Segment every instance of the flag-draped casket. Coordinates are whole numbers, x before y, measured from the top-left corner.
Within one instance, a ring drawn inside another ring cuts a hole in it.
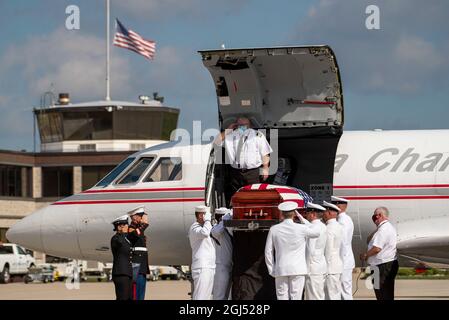
[[[269,229],[271,226],[279,221],[280,213],[277,207],[281,202],[288,201],[293,201],[297,203],[299,207],[304,207],[307,202],[311,199],[305,192],[293,187],[265,184],[253,184],[241,188],[234,194],[231,200],[231,204],[233,209],[233,219],[226,221],[226,226],[244,230],[265,229]]]

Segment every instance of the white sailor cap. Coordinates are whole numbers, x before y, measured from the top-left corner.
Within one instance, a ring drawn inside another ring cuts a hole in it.
[[[137,215],[144,215],[145,213],[145,208],[144,206],[140,206],[136,208],[135,208],[132,210],[128,212],[129,217],[130,216]]]
[[[122,224],[129,224],[129,216],[127,215],[123,215],[113,220],[112,223],[114,226]]]
[[[196,206],[195,208],[195,212],[200,213],[206,213],[207,211],[207,207],[204,205],[199,205],[201,206]]]
[[[222,207],[215,209],[215,214],[220,215],[224,215],[228,213],[230,211],[225,207]]]
[[[280,211],[287,212],[292,211],[298,209],[298,204],[296,202],[290,201],[285,201],[287,202],[283,202],[277,206]]]
[[[323,211],[327,210],[322,206],[317,204],[311,203],[313,202],[308,202],[307,205],[307,209],[310,211]]]
[[[331,196],[331,202],[334,204],[344,203],[348,203],[350,201],[344,198],[335,196]]]
[[[322,206],[326,208],[327,209],[329,209],[337,212],[341,212],[341,210],[334,204],[324,201],[323,202]]]

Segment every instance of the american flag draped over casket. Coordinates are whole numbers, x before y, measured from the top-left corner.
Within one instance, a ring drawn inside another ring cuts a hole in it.
[[[280,214],[278,207],[279,204],[286,201],[293,201],[297,203],[299,207],[306,207],[308,202],[314,201],[308,194],[301,190],[293,187],[267,184],[266,183],[248,185],[241,188],[235,193],[231,199],[231,203],[233,211],[233,219],[225,221],[225,226],[230,227],[236,227],[240,229],[268,229],[273,225],[279,222]]]
[[[269,184],[259,183],[261,184],[255,184],[244,186],[238,190],[268,190],[275,189],[281,196],[283,201],[293,201],[297,203],[299,207],[306,207],[308,202],[313,202],[313,198],[305,192],[297,188],[286,186],[275,185]]]

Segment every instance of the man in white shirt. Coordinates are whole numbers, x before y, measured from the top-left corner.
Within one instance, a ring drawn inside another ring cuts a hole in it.
[[[327,266],[324,252],[326,243],[326,225],[320,221],[326,208],[308,201],[306,212],[305,211],[306,224],[312,224],[317,225],[320,233],[319,238],[312,238],[308,239],[306,247],[306,259],[308,270],[308,276],[306,277],[305,292],[305,300],[325,300],[324,286],[325,282],[325,277],[327,270]]]
[[[262,133],[251,128],[251,123],[249,119],[245,117],[239,117],[235,123],[233,123],[215,139],[215,144],[219,146],[224,146],[226,157],[226,163],[230,165],[230,181],[228,193],[228,199],[241,187],[246,185],[258,183],[267,179],[269,175],[269,167],[270,155],[273,151],[266,138]]]
[[[395,227],[388,221],[389,213],[387,207],[377,207],[372,218],[377,228],[374,233],[368,238],[368,251],[360,256],[361,260],[367,260],[368,263],[373,272],[374,288],[377,300],[394,300],[394,292],[395,280],[399,267],[397,259],[397,233]]]
[[[195,209],[195,216],[197,220],[192,225],[189,230],[189,239],[192,250],[192,263],[191,267],[194,286],[192,296],[192,300],[210,300],[212,292],[213,286],[215,267],[215,262],[216,258],[215,253],[215,248],[210,235],[212,227],[211,222],[211,214],[206,206],[197,206]]]
[[[305,254],[306,246],[306,242],[308,238],[317,238],[320,234],[319,229],[315,226],[308,226],[296,223],[293,220],[298,204],[292,201],[288,201],[280,204],[277,208],[282,212],[283,221],[271,227],[267,237],[265,252],[265,261],[270,275],[275,278],[276,294],[278,300],[301,300],[305,281],[305,277],[307,274],[307,267]]]
[[[341,278],[342,286],[342,300],[353,300],[352,291],[352,273],[355,266],[355,261],[352,248],[352,241],[354,229],[354,225],[352,219],[346,212],[349,200],[340,197],[332,196],[331,199],[332,204],[336,205],[341,211],[338,215],[337,220],[343,227],[343,237],[342,244],[340,250],[340,254],[343,261],[343,270]]]
[[[343,271],[343,262],[340,255],[340,250],[343,237],[343,227],[337,222],[336,218],[340,210],[336,205],[323,201],[323,205],[326,209],[323,218],[326,223],[326,237],[325,256],[327,265],[326,288],[326,298],[330,300],[341,300],[341,275]]]
[[[232,237],[230,233],[224,225],[224,220],[231,219],[231,214],[229,209],[225,208],[219,208],[215,210],[215,217],[218,222],[212,229],[211,234],[215,241],[216,255],[216,264],[213,288],[213,300],[228,300],[230,296],[232,267],[233,265],[232,256],[233,247],[232,242]]]

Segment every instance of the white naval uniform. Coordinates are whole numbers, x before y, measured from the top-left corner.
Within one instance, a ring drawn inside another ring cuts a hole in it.
[[[194,287],[192,297],[193,300],[210,300],[212,293],[215,269],[215,248],[212,240],[210,234],[212,227],[211,223],[208,219],[203,226],[197,222],[193,223],[189,230],[189,238],[192,251],[192,263],[191,267],[192,271],[192,278],[194,283]]]
[[[307,238],[317,238],[320,234],[319,230],[315,225],[308,226],[296,223],[291,219],[286,219],[280,223],[271,227],[267,237],[265,252],[265,259],[269,274],[275,278],[277,300],[301,300],[304,287],[305,277],[308,273],[307,269],[305,252]]]
[[[250,128],[248,128],[245,132],[241,133],[239,130],[235,130],[231,133],[225,135],[224,144],[226,155],[226,160],[232,167],[240,169],[250,169],[259,168],[263,163],[263,157],[273,152],[266,138],[262,133]],[[239,145],[241,143],[240,153],[239,151]],[[219,145],[223,145],[223,141],[222,143]]]
[[[340,249],[340,253],[343,263],[343,270],[341,278],[342,286],[342,300],[352,300],[352,273],[355,266],[355,262],[353,253],[352,248],[352,241],[354,229],[354,225],[352,219],[346,212],[342,212],[338,214],[337,220],[343,227],[343,237],[342,244]]]
[[[327,265],[324,252],[325,250],[327,233],[326,232],[326,225],[322,223],[320,219],[315,219],[311,223],[319,226],[320,234],[318,238],[312,238],[308,239],[306,249],[306,260],[309,273],[306,279],[305,292],[305,300],[324,300],[325,298],[324,288],[325,280],[325,276],[327,272]]]
[[[338,223],[336,219],[331,219],[326,222],[326,231],[327,236],[326,240],[325,255],[327,265],[326,288],[326,298],[330,300],[341,300],[341,275],[343,271],[343,263],[340,254],[340,249],[343,237],[343,227]]]
[[[220,222],[212,228],[211,234],[220,244],[215,243],[216,255],[216,265],[213,289],[213,300],[228,300],[230,296],[232,265],[232,251],[233,249],[231,236],[229,232],[223,224],[223,220],[223,219],[230,214],[226,214]]]

